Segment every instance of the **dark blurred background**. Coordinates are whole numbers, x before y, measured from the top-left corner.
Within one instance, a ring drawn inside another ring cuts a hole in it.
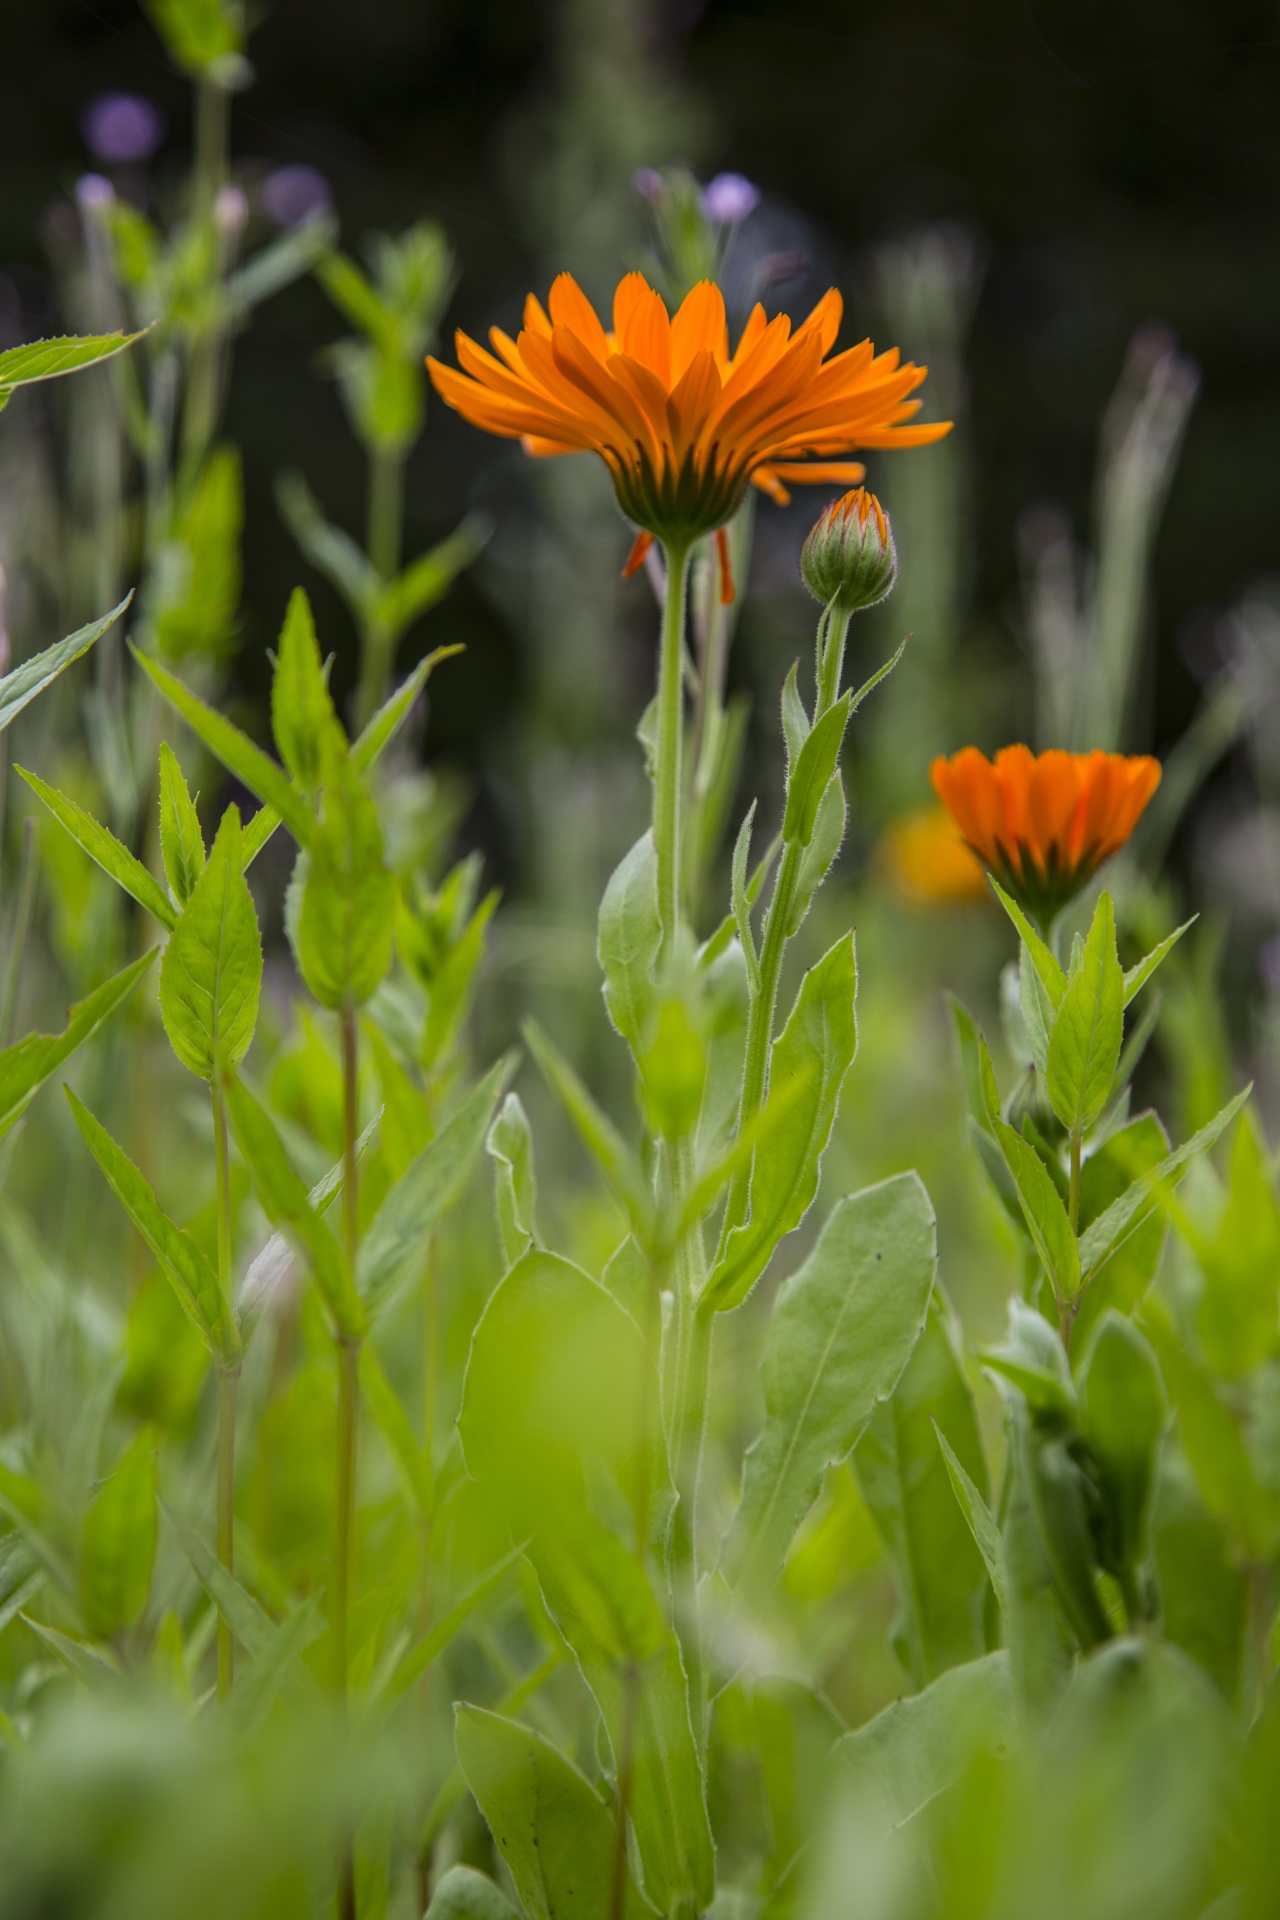
[[[231,151],[239,168],[309,165],[327,180],[348,249],[368,230],[441,220],[459,256],[461,277],[449,318],[472,331],[517,321],[522,294],[566,265],[602,300],[644,245],[644,207],[629,184],[635,167],[685,160],[701,174],[738,169],[764,191],[737,244],[783,261],[772,297],[794,313],[833,279],[851,300],[845,343],[868,328],[868,248],[941,220],[970,253],[976,305],[960,376],[971,464],[964,539],[973,571],[966,631],[975,673],[997,682],[1019,666],[1017,524],[1027,508],[1051,496],[1087,538],[1098,423],[1135,326],[1160,320],[1201,367],[1202,384],[1156,550],[1155,672],[1148,672],[1136,744],[1162,747],[1182,730],[1198,696],[1196,665],[1214,611],[1277,563],[1275,445],[1280,435],[1280,23],[1273,3],[1175,0],[978,0],[963,8],[931,0],[876,10],[825,0],[363,0],[267,0],[249,43],[256,83],[234,101]],[[516,581],[548,503],[512,448],[466,428],[435,401],[409,471],[407,551],[442,536],[477,502],[499,525],[490,553],[409,636],[402,665],[431,645],[465,639],[468,654],[435,685],[429,751],[467,777],[472,827],[510,885],[519,871],[519,808],[502,796],[511,716],[519,702],[548,709],[551,732],[571,744],[634,725],[647,676],[652,618],[641,581],[616,598],[617,652],[588,687],[576,671],[548,675]],[[135,192],[160,204],[190,155],[189,94],[135,0],[4,0],[4,57],[0,65],[0,324],[6,343],[63,325],[47,266],[48,223],[89,163],[79,126],[86,100],[116,87],[147,94],[167,115],[167,137]],[[332,520],[361,530],[363,463],[317,355],[344,327],[315,282],[302,281],[266,305],[237,349],[228,431],[244,452],[247,510],[240,691],[256,699],[288,589],[306,579],[343,688],[354,676],[354,639],[345,613],[281,529],[272,483],[285,465],[306,471]],[[823,498],[807,493],[786,515],[763,506],[754,566],[762,592],[780,597],[787,636],[744,647],[734,672],[774,686],[810,620],[792,580],[799,539]],[[620,522],[603,533],[609,577],[629,538]],[[881,455],[871,477],[893,507],[893,458]],[[961,741],[920,740],[921,763]],[[557,618],[553,575],[541,625]]]

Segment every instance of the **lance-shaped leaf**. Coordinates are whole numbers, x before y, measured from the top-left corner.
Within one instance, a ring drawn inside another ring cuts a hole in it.
[[[532,1135],[523,1106],[515,1092],[508,1094],[486,1137],[486,1150],[495,1166],[495,1196],[500,1238],[506,1265],[511,1266],[538,1239],[536,1217],[537,1189]]]
[[[857,1479],[889,1554],[898,1585],[900,1612],[892,1635],[896,1653],[917,1686],[924,1686],[946,1669],[979,1657],[985,1650],[982,1615],[988,1576],[964,1515],[958,1508],[945,1462],[937,1444],[936,1427],[945,1428],[962,1451],[969,1474],[986,1486],[986,1468],[972,1395],[959,1359],[946,1302],[935,1290],[924,1329],[892,1394],[877,1407],[854,1452],[853,1463]]]
[[[365,1312],[337,1239],[320,1214],[311,1207],[307,1190],[291,1164],[269,1115],[240,1079],[230,1076],[225,1082],[228,1111],[236,1141],[252,1175],[267,1214],[308,1262],[342,1337],[360,1340],[366,1329]]]
[[[663,940],[658,910],[657,865],[652,832],[647,830],[628,852],[610,877],[600,906],[596,952],[604,979],[604,999],[613,1025],[637,1056],[641,1050],[654,996],[654,973]]]
[[[319,648],[310,603],[300,586],[291,596],[280,635],[271,692],[272,731],[285,768],[305,793],[311,795],[320,786],[330,762],[345,751],[346,743],[332,701]]]
[[[363,1239],[358,1258],[358,1286],[371,1318],[380,1312],[402,1282],[421,1269],[429,1236],[445,1213],[460,1199],[478,1160],[502,1083],[510,1069],[509,1060],[500,1061],[470,1094],[459,1110],[412,1162],[387,1195]]]
[[[365,1342],[360,1351],[360,1380],[367,1405],[389,1449],[420,1519],[426,1519],[433,1511],[434,1493],[422,1447],[418,1441],[402,1402],[385,1373],[371,1343]]]
[[[1082,1277],[1086,1283],[1111,1255],[1132,1236],[1179,1181],[1193,1160],[1212,1146],[1248,1100],[1252,1090],[1252,1082],[1190,1139],[1140,1176],[1089,1227],[1081,1237],[1079,1252]]]
[[[111,612],[28,659],[0,679],[0,731],[8,727],[21,711],[67,667],[84,654],[119,617],[128,606],[132,598],[131,592]]]
[[[480,1606],[501,1587],[507,1576],[523,1555],[523,1547],[516,1547],[492,1566],[460,1596],[452,1606],[437,1619],[425,1637],[398,1662],[388,1681],[388,1691],[396,1695],[407,1691],[434,1663]]]
[[[139,1620],[147,1601],[156,1546],[156,1464],[154,1435],[143,1428],[109,1479],[98,1489],[86,1519],[82,1550],[81,1593],[85,1624],[96,1637],[106,1639]]]
[[[386,864],[378,812],[348,756],[329,769],[319,813],[303,863],[295,951],[305,982],[320,1003],[329,1008],[363,1004],[386,976],[391,964],[395,917],[395,880]]]
[[[923,1327],[936,1269],[936,1226],[928,1195],[916,1174],[904,1174],[841,1201],[832,1212],[808,1260],[778,1292],[761,1367],[767,1420],[746,1458],[742,1500],[724,1549],[724,1567],[732,1583],[759,1593],[777,1579],[795,1531],[819,1492],[824,1471],[850,1454],[880,1404],[896,1387]]]
[[[1080,1373],[1081,1425],[1098,1467],[1106,1507],[1107,1523],[1102,1562],[1113,1573],[1138,1564],[1147,1554],[1151,1498],[1155,1478],[1156,1452],[1169,1410],[1156,1358],[1147,1340],[1129,1320],[1111,1309],[1102,1317]]]
[[[23,767],[18,766],[14,769],[42,801],[64,829],[98,865],[167,930],[172,930],[178,919],[177,911],[156,878],[115,836],[85,809]]]
[[[1122,1047],[1125,982],[1117,954],[1113,905],[1109,894],[1101,894],[1079,964],[1073,967],[1062,999],[1055,1014],[1049,1040],[1045,1081],[1047,1094],[1057,1116],[1067,1130],[1088,1128],[1103,1110],[1111,1091]]]
[[[159,761],[160,787],[160,844],[166,877],[180,908],[185,905],[205,868],[206,853],[198,816],[179,762],[167,742],[161,742]],[[246,835],[241,836],[241,864],[247,866]]]
[[[376,620],[393,639],[397,639],[418,617],[445,596],[458,574],[473,562],[485,546],[490,534],[490,523],[479,516],[469,515],[448,537],[410,562],[398,575],[377,591],[372,613]]]
[[[220,1562],[196,1531],[187,1524],[165,1500],[160,1499],[160,1510],[208,1595],[247,1653],[254,1659],[269,1649],[277,1629],[270,1616],[262,1606]]]
[[[234,805],[225,812],[207,862],[178,921],[161,961],[160,1010],[174,1053],[189,1071],[207,1081],[239,1064],[248,1049],[255,1029],[262,976],[262,950],[254,905],[242,872],[239,811]]]
[[[350,748],[351,761],[359,773],[368,772],[401,730],[432,673],[440,663],[466,650],[461,644],[453,644],[436,649],[424,658],[408,676],[403,684],[375,713]]]
[[[133,648],[134,659],[215,758],[265,804],[275,810],[302,847],[311,839],[314,821],[303,795],[290,781],[284,769],[220,713],[205,702],[157,662]]]
[[[996,1133],[1014,1182],[1028,1233],[1060,1299],[1072,1300],[1078,1292],[1081,1282],[1079,1251],[1066,1209],[1053,1180],[1035,1148],[1004,1122],[996,1122]]]
[[[847,823],[847,809],[842,778],[838,770],[821,798],[811,838],[803,853],[797,873],[785,931],[789,940],[797,934],[807,915],[814,896],[840,851]]]
[[[1181,925],[1133,967],[1124,972],[1124,1005],[1128,1006],[1149,980],[1174,946],[1195,922],[1199,915],[1193,915],[1189,920]]]
[[[851,707],[852,693],[847,692],[822,714],[804,740],[789,779],[783,827],[784,841],[807,847],[812,839],[821,803],[836,769]]]
[[[1061,965],[1022,911],[994,878],[989,876],[994,891],[1016,929],[1055,1011],[1061,1003],[1066,987],[1066,975]]]
[[[71,1007],[67,1026],[60,1035],[30,1034],[0,1053],[0,1137],[15,1124],[42,1083],[63,1064],[128,995],[154,959],[154,949],[107,980],[84,999]]]
[[[997,1522],[981,1493],[953,1451],[941,1429],[935,1426],[936,1437],[956,1498],[985,1566],[1002,1616],[1007,1620],[1009,1601],[1004,1545]]]
[[[606,1806],[584,1776],[541,1735],[516,1722],[476,1707],[462,1706],[456,1710],[455,1733],[459,1764],[512,1876],[527,1920],[597,1920],[618,1909],[611,1907],[615,1846],[613,1821]],[[621,1915],[627,1920],[640,1920],[648,1913],[626,1869]]]
[[[15,387],[66,375],[118,354],[142,337],[141,331],[130,334],[117,331],[102,336],[59,336],[9,348],[0,353],[0,390],[4,390],[4,398]]]
[[[240,1343],[232,1315],[220,1289],[216,1273],[193,1236],[168,1219],[144,1175],[70,1089],[65,1090],[77,1125],[113,1191],[160,1265],[182,1307],[213,1357],[226,1366],[236,1365],[240,1356]]]
[[[816,1196],[822,1155],[830,1137],[842,1084],[856,1052],[857,1033],[855,1007],[857,976],[854,936],[842,937],[804,978],[790,1021],[772,1048],[770,1088],[782,1090],[793,1077],[804,1076],[809,1084],[772,1135],[768,1151],[755,1156],[750,1187],[750,1216],[744,1225],[734,1229],[707,1281],[704,1298],[719,1311],[739,1305],[764,1270],[781,1238],[798,1226]]]
[[[612,1191],[626,1209],[638,1238],[648,1246],[653,1229],[651,1196],[640,1165],[626,1143],[566,1061],[534,1020],[524,1022],[523,1032],[531,1052],[548,1081],[564,1105]]]

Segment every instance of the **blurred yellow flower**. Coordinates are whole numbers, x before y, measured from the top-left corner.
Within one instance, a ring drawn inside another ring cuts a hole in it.
[[[950,814],[942,806],[927,806],[903,815],[892,822],[881,839],[881,862],[898,891],[911,903],[922,906],[948,905],[990,898],[982,865],[966,843]]]

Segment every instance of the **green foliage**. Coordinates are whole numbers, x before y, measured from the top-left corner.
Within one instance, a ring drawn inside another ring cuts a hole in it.
[[[116,355],[134,343],[141,335],[117,332],[100,336],[64,336],[0,350],[0,407],[4,406],[15,387],[68,374]]]
[[[201,656],[215,662],[224,661],[234,649],[236,616],[241,592],[240,547],[244,514],[243,485],[239,455],[226,445],[212,452],[158,551],[145,611],[156,649],[165,658],[177,661]]]
[[[106,1639],[137,1622],[146,1604],[157,1543],[155,1436],[143,1428],[95,1497],[85,1521],[80,1579],[85,1622],[96,1637]]]
[[[0,678],[0,732],[8,727],[18,715],[70,665],[86,653],[118,619],[130,603],[132,595],[128,595],[111,612],[29,658]]]
[[[9,1131],[21,1117],[39,1087],[66,1062],[126,998],[148,968],[154,956],[154,950],[117,973],[70,1009],[68,1024],[60,1035],[31,1034],[0,1052],[0,1136]]]
[[[205,866],[184,907],[163,956],[160,979],[160,1006],[165,1028],[178,1059],[196,1076],[209,1081],[238,1067],[249,1047],[256,1023],[262,976],[262,951],[255,910],[243,876],[239,813],[233,806],[224,815]]]
[[[1047,1051],[1045,1088],[1055,1113],[1067,1131],[1087,1129],[1098,1118],[1110,1096],[1122,1046],[1125,981],[1116,950],[1114,914],[1110,897],[1102,894],[1079,962],[1072,967],[1063,997],[1055,1013]]]

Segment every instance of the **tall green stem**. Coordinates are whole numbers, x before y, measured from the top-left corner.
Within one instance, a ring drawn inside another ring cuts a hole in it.
[[[749,1008],[742,1089],[738,1117],[738,1131],[758,1114],[766,1093],[778,991],[804,849],[794,842],[785,847],[765,924],[760,961],[760,981]],[[815,722],[830,708],[838,694],[850,614],[831,611],[824,613],[819,625]],[[750,1186],[750,1166],[739,1171],[731,1186],[721,1231],[722,1250],[730,1232],[746,1219]]]
[[[344,1333],[338,1341],[339,1376],[335,1548],[332,1630],[335,1692],[344,1724],[347,1714],[349,1656],[348,1623],[351,1597],[357,1452],[360,1342]],[[354,1276],[358,1247],[358,1027],[355,1007],[347,1003],[341,1013],[343,1085],[343,1243],[349,1270]],[[349,1829],[342,1839],[339,1869],[338,1920],[356,1920],[354,1838]]]
[[[658,727],[654,776],[653,829],[657,864],[659,911],[665,949],[669,950],[675,938],[680,916],[680,879],[684,630],[691,544],[666,543],[666,588],[661,631],[658,696]]]
[[[237,1372],[219,1367],[217,1506],[217,1546],[219,1561],[229,1574],[234,1571],[234,1503],[235,1435]],[[218,1277],[223,1297],[230,1303],[232,1264],[232,1236],[229,1145],[225,1100],[221,1084],[216,1078],[210,1083],[215,1143]],[[227,1699],[234,1679],[234,1642],[228,1621],[219,1613],[217,1631],[218,1698]]]
[[[375,444],[370,451],[367,528],[367,551],[370,562],[382,585],[391,581],[400,570],[403,533],[403,490],[405,455],[402,448]],[[357,695],[357,724],[364,726],[385,697],[393,663],[394,643],[392,629],[376,613],[366,621],[361,638],[360,674]]]

